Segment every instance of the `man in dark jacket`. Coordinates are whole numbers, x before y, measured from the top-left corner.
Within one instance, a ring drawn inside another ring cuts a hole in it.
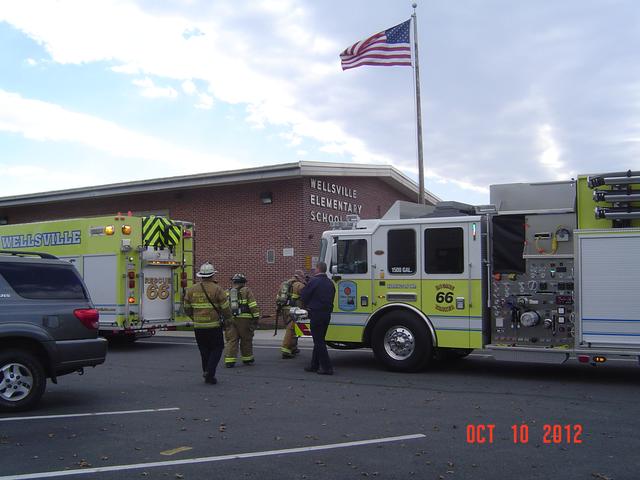
[[[335,292],[335,287],[333,283],[326,274],[327,266],[325,262],[318,262],[317,267],[318,273],[313,277],[301,291],[301,297],[304,304],[309,312],[311,332],[314,344],[311,364],[305,368],[305,371],[326,375],[333,375],[333,369],[326,345],[325,338],[330,321],[332,311]]]

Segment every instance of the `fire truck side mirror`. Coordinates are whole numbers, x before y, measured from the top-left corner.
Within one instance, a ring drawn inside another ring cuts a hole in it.
[[[327,265],[331,265],[330,270],[331,274],[334,275],[338,273],[337,268],[337,259],[338,255],[337,242],[334,241],[331,246],[331,257],[330,262],[326,262],[329,264]]]

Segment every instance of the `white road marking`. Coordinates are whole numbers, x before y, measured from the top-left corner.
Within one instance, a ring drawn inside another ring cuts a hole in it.
[[[208,463],[228,460],[272,456],[335,449],[394,442],[417,439],[427,437],[423,433],[407,435],[349,442],[285,449],[253,452],[206,457],[187,459],[136,464],[108,466],[104,467],[34,473],[2,476],[0,480],[23,480],[47,478],[75,475],[82,475],[99,473],[139,469],[203,463]]]
[[[10,417],[0,418],[0,422],[24,420],[49,419],[65,418],[94,416],[117,415],[130,414],[164,412],[181,410],[179,407],[172,407],[170,408],[150,409],[122,411],[102,412],[83,413],[75,414],[62,414],[58,415],[36,416]]]

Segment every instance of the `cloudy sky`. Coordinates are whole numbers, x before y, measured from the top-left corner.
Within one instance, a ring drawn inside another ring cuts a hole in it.
[[[0,196],[306,160],[391,164],[416,180],[417,159],[413,73],[410,67],[363,67],[342,72],[338,54],[355,42],[408,19],[412,12],[410,0],[172,0],[161,2],[149,0],[40,0],[0,2]],[[568,179],[577,174],[640,168],[640,7],[636,0],[456,0],[432,0],[417,3],[426,187],[441,198],[479,204],[488,202],[488,185],[495,183]]]

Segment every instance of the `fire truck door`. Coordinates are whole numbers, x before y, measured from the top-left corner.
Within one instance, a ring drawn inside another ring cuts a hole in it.
[[[380,227],[373,236],[372,256],[373,280],[373,304],[377,310],[387,304],[407,304],[421,309],[421,272],[419,267],[421,254],[420,249],[420,227],[416,226],[388,226]]]
[[[470,348],[471,342],[470,336],[471,324],[470,308],[475,298],[480,295],[480,290],[474,294],[474,288],[480,289],[480,282],[476,287],[471,280],[471,269],[469,257],[469,237],[472,228],[468,222],[434,223],[421,226],[421,239],[423,258],[421,267],[422,273],[422,309],[434,326],[439,347]]]
[[[144,321],[151,322],[168,321],[172,319],[173,307],[172,270],[171,266],[145,265],[143,269],[142,276],[141,316]]]
[[[331,322],[327,335],[327,340],[338,340],[344,342],[360,342],[365,325],[371,311],[372,298],[371,283],[372,272],[371,261],[371,236],[339,236],[333,238],[332,256],[328,275],[334,280],[336,287],[336,294]]]

